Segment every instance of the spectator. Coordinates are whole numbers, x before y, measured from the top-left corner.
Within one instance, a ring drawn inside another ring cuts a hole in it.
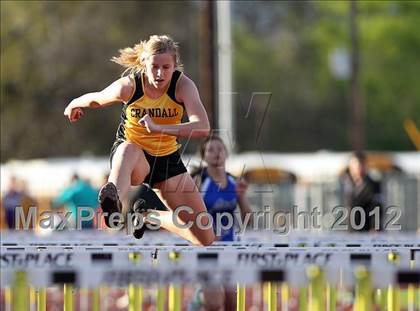
[[[11,229],[15,229],[15,208],[21,206],[22,202],[22,192],[19,188],[18,180],[15,176],[11,176],[9,182],[8,189],[3,199],[2,205],[4,209],[5,216],[7,228]]]
[[[77,224],[78,222],[78,216],[86,217],[91,213],[88,211],[83,211],[79,214],[77,209],[83,207],[92,209],[92,213],[95,213],[95,211],[98,206],[98,191],[92,187],[89,183],[83,180],[75,173],[69,186],[62,191],[59,195],[53,202],[53,207],[58,207],[64,205],[67,211],[71,213],[71,220]],[[94,227],[94,220],[85,220],[81,222],[82,226],[82,229],[89,229]]]
[[[351,208],[360,207],[364,210],[365,220],[361,229],[355,231],[361,231],[380,230],[380,222],[375,224],[375,215],[368,216],[378,206],[379,220],[381,220],[382,195],[380,182],[376,181],[368,175],[366,156],[364,152],[354,152],[350,158],[348,168],[341,178],[340,182],[342,187],[344,200],[345,204]],[[354,223],[358,226],[363,220],[363,218],[359,212],[354,212]],[[352,213],[349,214],[351,218]]]
[[[37,200],[31,196],[27,188],[27,185],[25,181],[21,180],[19,184],[20,184],[19,188],[21,192],[21,205],[23,213],[25,217],[25,219],[29,219],[28,216],[29,211],[31,207],[38,207],[37,204]],[[35,229],[35,225],[32,221],[32,218],[29,223],[27,228],[30,230]],[[18,229],[23,229],[20,225]]]

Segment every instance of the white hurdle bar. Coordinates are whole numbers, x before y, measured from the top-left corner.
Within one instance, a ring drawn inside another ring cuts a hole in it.
[[[64,301],[63,308],[67,311],[74,310],[74,291],[89,289],[93,291],[94,309],[99,311],[102,291],[117,287],[127,287],[129,296],[129,310],[141,310],[144,289],[149,287],[156,288],[156,310],[165,310],[166,300],[168,310],[181,310],[181,287],[186,284],[221,285],[237,288],[237,310],[245,310],[246,296],[245,288],[257,284],[263,284],[264,294],[267,311],[277,310],[280,301],[282,310],[287,308],[291,290],[299,289],[299,310],[334,310],[342,288],[354,288],[354,310],[372,310],[375,303],[383,310],[400,310],[402,293],[407,301],[404,307],[407,311],[420,309],[420,241],[417,235],[380,235],[373,237],[349,235],[280,238],[262,234],[243,238],[241,242],[217,243],[209,247],[195,247],[177,239],[162,242],[164,235],[150,235],[150,239],[135,241],[129,236],[119,234],[113,235],[90,232],[81,234],[68,232],[47,237],[42,237],[21,233],[3,235],[0,249],[1,287],[10,310],[13,301],[13,310],[28,310],[29,304],[36,305],[37,310],[45,310],[47,303],[46,289],[58,285],[63,287]],[[168,284],[170,289],[166,298],[165,289]]]

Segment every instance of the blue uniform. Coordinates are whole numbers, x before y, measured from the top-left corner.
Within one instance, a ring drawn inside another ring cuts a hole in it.
[[[236,182],[233,176],[227,173],[227,184],[225,188],[221,189],[208,174],[206,169],[204,167],[201,177],[201,184],[200,191],[201,193],[208,212],[213,218],[213,228],[215,233],[217,233],[216,223],[216,215],[219,213],[227,213],[231,215],[234,223],[227,229],[221,230],[221,236],[219,237],[220,241],[234,241],[234,225],[235,221],[234,212],[237,205]],[[218,221],[224,226],[229,225],[229,219],[224,216]]]

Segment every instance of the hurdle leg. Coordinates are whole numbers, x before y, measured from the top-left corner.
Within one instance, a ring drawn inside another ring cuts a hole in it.
[[[267,282],[263,284],[264,296],[265,300],[267,303],[267,310],[270,311],[276,311],[277,309],[277,284],[273,282]]]
[[[141,311],[142,309],[143,292],[142,287],[138,285],[130,284],[128,288],[129,300],[129,311]]]
[[[4,288],[4,293],[5,299],[4,297],[5,303],[5,311],[10,311],[13,309],[11,308],[12,302],[12,291],[11,287],[8,286]]]
[[[73,311],[74,306],[73,301],[73,285],[69,284],[64,284],[64,311]]]
[[[13,288],[13,302],[12,306],[14,311],[25,311],[29,310],[29,294],[27,282],[27,277],[26,272],[22,271],[16,271],[15,274],[15,280]]]
[[[46,311],[46,288],[44,287],[40,288],[38,288],[36,293],[36,297],[37,311]]]
[[[414,301],[415,295],[414,288],[412,284],[408,284],[406,291],[407,302],[406,300],[407,311],[414,311]]]
[[[396,287],[392,285],[389,285],[387,291],[387,310],[390,311],[398,311],[400,310],[399,305],[399,297],[398,288],[394,288]]]
[[[181,311],[182,294],[180,285],[176,285],[172,284],[169,286],[168,305],[168,310],[171,311]]]
[[[327,283],[326,287],[327,303],[328,303],[327,308],[328,311],[335,311],[336,309],[336,292],[335,288],[328,283]]]
[[[387,309],[387,290],[383,288],[377,288],[375,292],[375,303],[379,305],[379,309],[382,311],[386,311]]]
[[[163,286],[158,286],[157,290],[156,307],[157,311],[164,311],[165,307],[165,287]]]
[[[245,287],[238,283],[237,284],[237,311],[245,311]]]
[[[30,285],[28,289],[29,291],[29,310],[34,310],[36,306],[37,291],[35,287],[31,286]]]
[[[305,287],[301,287],[300,286],[298,295],[299,307],[299,311],[306,311],[308,310],[307,301],[308,297],[307,293],[307,289]]]
[[[92,291],[92,311],[100,311],[100,288],[94,288]]]
[[[287,283],[285,282],[284,281],[281,285],[281,301],[282,310],[288,310],[289,308],[289,287]]]
[[[420,310],[420,287],[417,287],[413,284],[408,284],[406,289],[404,289],[405,293],[405,295],[400,295],[400,299],[401,301],[403,297],[406,298],[402,307],[404,311],[404,307],[406,306],[406,310],[409,311]]]
[[[143,286],[139,285],[137,285],[136,288],[136,294],[138,298],[139,302],[139,308],[137,310],[141,311],[143,308]]]
[[[309,281],[309,305],[308,310],[313,311],[324,311],[326,304],[326,300],[325,296],[326,292],[325,288],[323,271],[322,273],[321,269],[317,266],[311,266],[307,268],[307,273]]]
[[[362,266],[361,267],[357,267],[355,273],[356,283],[355,296],[356,294],[354,305],[354,311],[368,311],[373,309],[372,294],[372,290],[370,274],[366,267]]]

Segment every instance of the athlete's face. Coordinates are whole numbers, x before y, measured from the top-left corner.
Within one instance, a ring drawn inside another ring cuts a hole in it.
[[[150,84],[159,89],[165,88],[170,81],[172,77],[172,75],[175,70],[175,65],[174,56],[170,53],[164,53],[152,55],[147,58],[146,65],[146,73]]]
[[[350,173],[353,178],[358,179],[363,178],[366,173],[366,167],[365,163],[354,157],[353,156],[350,160],[349,165],[349,169]]]
[[[209,166],[213,166],[217,167],[224,166],[226,161],[227,155],[226,149],[224,145],[221,141],[214,139],[216,140],[210,140],[210,141],[206,143],[204,151],[204,159],[207,163]]]

